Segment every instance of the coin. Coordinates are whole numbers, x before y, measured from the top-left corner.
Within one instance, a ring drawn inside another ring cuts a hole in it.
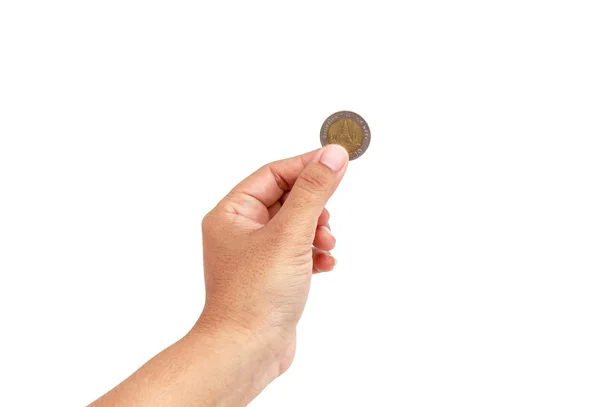
[[[340,111],[329,116],[324,122],[321,128],[320,135],[321,145],[336,144],[342,145],[349,153],[350,160],[354,160],[364,154],[370,143],[371,135],[369,127],[365,120],[356,113],[348,111]]]

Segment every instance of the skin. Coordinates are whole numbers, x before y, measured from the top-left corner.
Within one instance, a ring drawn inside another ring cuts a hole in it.
[[[296,350],[296,327],[306,303],[313,274],[332,270],[336,262],[329,252],[336,244],[329,227],[329,214],[325,205],[340,183],[348,164],[348,154],[342,146],[331,145],[322,149],[265,165],[237,185],[202,221],[206,301],[201,316],[187,335],[153,358],[119,385],[90,405],[94,407],[215,406],[224,407],[245,406],[259,394],[266,386],[290,367]]]

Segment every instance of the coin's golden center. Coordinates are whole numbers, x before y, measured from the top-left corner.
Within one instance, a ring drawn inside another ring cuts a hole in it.
[[[328,130],[328,144],[339,144],[346,148],[349,154],[355,151],[362,145],[364,135],[363,130],[359,124],[353,120],[345,118],[341,118],[331,124]]]

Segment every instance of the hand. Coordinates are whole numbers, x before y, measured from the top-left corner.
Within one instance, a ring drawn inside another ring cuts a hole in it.
[[[328,252],[336,245],[328,227],[329,215],[324,206],[337,187],[346,170],[349,157],[343,146],[331,145],[317,151],[266,165],[236,186],[203,220],[206,303],[201,316],[189,334],[158,354],[116,387],[93,403],[91,407],[219,406],[230,407],[247,405],[268,383],[290,367],[295,351],[295,328],[306,304],[312,273],[332,270],[336,262]]]
[[[206,291],[206,305],[197,325],[202,329],[220,329],[224,326],[252,334],[273,352],[279,364],[279,375],[291,365],[295,351],[296,326],[305,306],[313,273],[329,271],[335,266],[335,260],[328,252],[334,248],[335,242],[328,225],[329,215],[325,205],[338,186],[346,170],[349,157],[345,149],[337,145],[331,145],[322,149],[289,159],[274,162],[264,166],[237,185],[202,221]]]

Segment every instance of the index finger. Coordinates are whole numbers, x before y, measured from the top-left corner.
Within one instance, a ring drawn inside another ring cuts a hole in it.
[[[268,208],[280,199],[283,194],[291,189],[300,174],[318,150],[313,151],[300,155],[266,164],[239,183],[233,188],[229,195],[234,195],[242,194],[252,197],[261,202],[264,206]]]

